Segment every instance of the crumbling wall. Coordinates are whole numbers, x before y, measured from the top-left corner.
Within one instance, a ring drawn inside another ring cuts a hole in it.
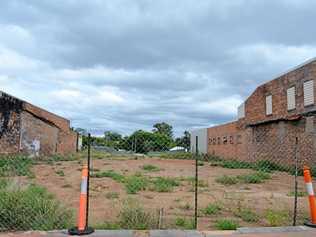
[[[77,151],[77,133],[70,130],[68,131],[64,131],[60,130],[58,135],[58,139],[57,150],[56,150],[58,154],[64,154],[73,153]]]
[[[44,119],[44,121],[25,111],[21,112],[21,152],[35,156],[44,155],[50,155],[54,154],[57,150],[57,144],[59,129],[52,124],[47,123]]]
[[[20,114],[22,110],[23,104],[20,100],[14,98],[4,93],[0,92],[0,154],[4,154],[17,153],[19,152],[20,142]]]

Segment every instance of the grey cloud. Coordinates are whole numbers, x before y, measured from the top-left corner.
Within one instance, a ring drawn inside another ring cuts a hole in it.
[[[178,134],[185,129],[221,123],[235,118],[235,105],[245,99],[257,85],[271,79],[279,73],[306,60],[316,54],[315,28],[312,24],[314,20],[316,5],[314,1],[279,0],[253,1],[238,0],[234,1],[195,1],[191,0],[177,1],[148,1],[144,0],[132,1],[125,0],[113,1],[39,1],[31,0],[19,1],[1,1],[0,14],[0,26],[3,33],[0,38],[0,86],[5,90],[71,119],[74,126],[89,128],[96,133],[111,129],[127,133],[140,128],[150,129],[153,122],[164,121],[172,123]]]

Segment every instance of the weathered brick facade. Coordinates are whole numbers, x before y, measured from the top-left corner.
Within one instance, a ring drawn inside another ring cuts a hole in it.
[[[63,118],[9,95],[2,92],[0,92],[0,154],[7,154],[22,153],[37,156],[42,155],[63,154],[76,152],[77,148],[77,134],[70,129],[70,124],[69,120]]]
[[[244,117],[237,120],[237,121],[222,125],[208,128],[208,153],[227,158],[231,158],[250,161],[265,160],[277,160],[281,163],[292,163],[294,158],[296,137],[298,141],[297,149],[300,161],[306,163],[316,163],[316,117],[316,107],[315,103],[308,106],[304,105],[304,95],[303,84],[307,81],[314,80],[314,91],[316,91],[316,60],[314,59],[275,79],[258,87],[244,103]],[[295,109],[288,110],[288,103],[287,90],[292,87],[295,87]],[[272,95],[272,114],[266,116],[266,97]],[[316,103],[316,98],[313,99]]]

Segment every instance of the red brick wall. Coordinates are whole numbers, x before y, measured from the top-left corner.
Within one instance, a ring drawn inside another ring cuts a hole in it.
[[[41,118],[43,118],[47,120],[49,122],[60,128],[61,130],[68,131],[70,126],[70,121],[66,119],[54,114],[40,108],[28,103],[24,103],[24,110],[25,110]]]
[[[261,121],[272,120],[286,117],[311,111],[316,109],[316,105],[312,106],[304,107],[303,88],[303,82],[309,80],[316,79],[316,61],[306,65],[288,73],[278,78],[258,87],[250,97],[246,100],[245,105],[245,111],[246,115],[245,122],[249,124],[257,123]],[[287,89],[293,86],[297,87],[296,88],[296,109],[291,111],[287,111]],[[265,100],[267,95],[272,95],[272,115],[266,115]],[[316,91],[316,80],[313,85],[315,86],[314,91]]]
[[[213,127],[208,129],[208,153],[211,154],[223,157],[230,158],[247,159],[247,150],[246,141],[247,137],[246,134],[246,130],[239,127],[238,122],[232,122],[230,123]]]
[[[41,120],[29,113],[24,110],[21,114],[21,152],[24,153],[34,155],[36,156],[41,155],[50,155],[54,154],[57,150],[57,145],[59,129],[56,127]]]
[[[57,153],[62,154],[64,154],[73,153],[77,151],[77,133],[69,130],[70,131],[66,132],[59,130],[58,139],[57,149]]]

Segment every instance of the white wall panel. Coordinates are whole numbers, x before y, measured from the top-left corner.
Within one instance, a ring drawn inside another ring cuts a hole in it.
[[[196,144],[196,136],[198,136],[198,147],[199,153],[207,154],[207,128],[202,128],[204,129],[200,129],[192,131],[191,132],[190,140],[191,148],[191,152],[195,153],[196,149],[195,150]]]
[[[304,106],[313,105],[314,103],[314,82],[315,81],[312,80],[304,82],[303,90],[304,92]]]
[[[238,108],[238,119],[244,118],[245,116],[245,103],[242,103]]]
[[[266,96],[266,115],[271,115],[272,113],[272,95],[268,95],[270,96]]]
[[[287,109],[290,110],[295,109],[296,107],[295,92],[295,87],[290,87],[292,88],[287,89]]]

